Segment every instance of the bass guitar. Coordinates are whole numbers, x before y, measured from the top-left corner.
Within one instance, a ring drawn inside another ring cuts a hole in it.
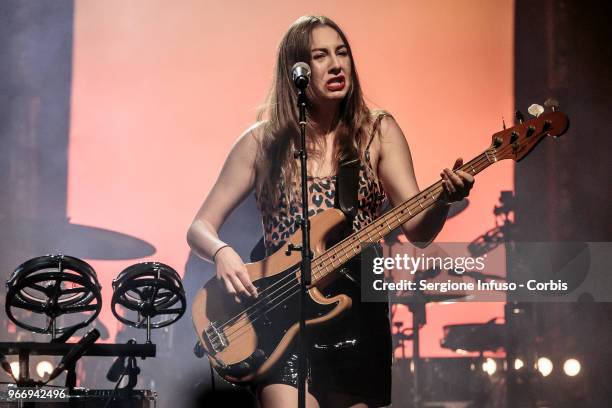
[[[301,233],[296,232],[277,252],[261,261],[245,265],[259,296],[237,303],[218,279],[212,279],[199,290],[192,305],[192,319],[199,340],[215,370],[227,381],[235,383],[250,382],[266,374],[287,350],[298,333],[299,324],[300,252],[288,251],[289,245],[301,245]],[[327,243],[331,235],[344,226],[346,216],[338,209],[328,209],[311,218],[311,245],[314,255],[312,262],[312,283],[308,290],[309,314],[305,324],[310,327],[329,322],[351,307],[351,298],[343,294],[326,298],[319,290],[339,277],[341,267],[368,246],[377,242],[402,224],[439,201],[443,190],[441,180],[426,188],[418,194],[392,209],[361,230],[328,247]],[[568,130],[569,119],[563,112],[551,111],[494,134],[491,145],[482,153],[462,166],[461,170],[476,175],[494,163],[506,159],[520,161],[546,136],[560,136]]]

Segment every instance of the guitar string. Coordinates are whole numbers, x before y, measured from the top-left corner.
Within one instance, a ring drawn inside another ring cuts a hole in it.
[[[434,196],[441,192],[441,181],[439,181],[427,188],[407,202],[390,211],[391,212],[397,212],[401,207],[405,207],[411,205],[408,209],[409,211],[414,209],[419,210],[411,217],[418,215],[421,211],[426,210],[422,206],[421,200],[432,193],[434,189]],[[349,240],[348,238],[333,246],[322,255],[314,260],[318,264],[314,267],[320,270],[322,265],[326,261],[328,261],[340,252],[345,252],[350,248],[354,249],[351,244],[345,245]],[[461,168],[457,170],[473,168],[474,166],[478,167],[484,163],[488,165],[492,163],[487,154],[491,152],[496,161],[495,153],[500,153],[508,148],[508,146],[496,152],[492,149],[487,150],[469,162],[460,167]],[[260,317],[260,316],[250,319],[261,310],[256,310],[249,314],[249,310],[261,305],[263,300],[252,305],[248,308],[241,312],[241,314],[234,317],[216,329],[221,329],[232,323],[235,319],[237,324],[241,320],[249,319],[252,323]],[[289,282],[287,282],[277,289],[271,294],[274,294],[293,282],[294,272],[298,271],[298,268],[294,268],[291,273],[265,290],[267,290],[279,285],[281,281],[289,278]],[[274,298],[266,301],[265,305],[267,306],[291,290],[300,285],[298,280],[296,284]],[[237,327],[238,328],[232,332],[226,334],[226,338],[230,338],[243,328],[245,325]],[[374,224],[378,223],[382,217],[378,218],[380,219],[375,220],[359,232],[363,233]],[[278,303],[268,310],[269,311],[280,305],[298,291],[292,294]],[[437,201],[431,201],[427,200],[427,209]],[[404,221],[401,221],[396,228],[408,220]],[[478,172],[482,171],[486,166],[478,170]],[[384,228],[384,223],[380,225]],[[347,255],[343,255],[349,259],[350,259]],[[383,217],[390,214],[386,213]],[[334,254],[330,254],[333,250]],[[331,261],[333,267],[333,261]]]

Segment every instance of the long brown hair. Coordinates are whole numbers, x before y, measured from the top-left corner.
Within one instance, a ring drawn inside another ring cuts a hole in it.
[[[284,191],[288,199],[291,194],[291,184],[296,178],[299,166],[293,155],[294,149],[300,146],[299,137],[297,102],[297,95],[291,79],[291,69],[294,64],[301,61],[310,63],[311,59],[310,42],[313,29],[320,26],[329,26],[337,32],[346,46],[351,64],[351,85],[346,96],[340,104],[334,150],[335,166],[346,158],[362,156],[367,140],[367,130],[371,121],[370,112],[364,100],[350,45],[344,33],[335,22],[325,16],[302,16],[293,23],[284,36],[279,46],[274,79],[266,101],[258,114],[258,120],[263,121],[261,142],[256,167],[256,192],[263,201],[271,205],[276,205],[281,197],[279,183],[284,183]],[[309,154],[317,155],[321,153],[321,148],[310,141]],[[310,125],[306,132],[312,134],[313,129]]]

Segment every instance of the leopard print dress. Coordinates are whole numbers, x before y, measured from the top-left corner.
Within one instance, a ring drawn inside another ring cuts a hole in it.
[[[309,357],[309,388],[314,393],[336,392],[362,396],[363,400],[375,405],[388,405],[390,401],[391,375],[391,342],[387,303],[361,303],[361,292],[359,284],[360,264],[360,259],[348,264],[352,274],[358,279],[339,279],[324,290],[325,295],[341,293],[351,296],[353,305],[332,327],[326,327],[323,333],[315,334]],[[301,220],[301,209],[299,183],[293,183],[291,197],[296,197],[288,203],[283,182],[279,182],[281,202],[274,208],[264,205],[261,197],[255,196],[262,215],[265,248],[269,256],[285,244],[289,237],[298,230]],[[375,220],[388,200],[372,166],[370,155],[370,146],[379,129],[384,114],[377,117],[359,168],[358,206],[352,227],[354,233]],[[333,208],[336,202],[336,176],[308,178],[309,217],[328,209]],[[297,355],[293,351],[264,382],[297,385]]]
[[[281,197],[277,208],[272,208],[261,205],[262,201],[256,196],[259,210],[262,214],[266,252],[268,256],[283,246],[288,239],[298,230],[302,219],[301,212],[300,191],[298,182],[293,183],[291,196],[296,198],[288,202],[282,181],[279,186]],[[358,231],[370,223],[379,215],[379,211],[386,201],[386,196],[379,181],[376,176],[371,164],[369,150],[366,150],[359,171],[358,206],[356,215],[353,220],[353,232]],[[335,203],[337,175],[324,177],[308,177],[309,218],[327,209],[334,208]]]

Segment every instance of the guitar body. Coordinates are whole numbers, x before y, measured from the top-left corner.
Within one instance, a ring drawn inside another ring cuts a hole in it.
[[[249,382],[264,375],[287,351],[298,333],[299,323],[299,272],[300,252],[293,251],[288,257],[285,252],[290,244],[301,245],[301,231],[297,230],[285,245],[272,255],[259,262],[246,264],[249,275],[259,294],[257,299],[242,300],[239,304],[227,292],[221,280],[213,279],[197,292],[192,307],[193,323],[201,344],[207,352],[212,365],[221,376],[232,383]],[[327,298],[318,289],[334,278],[330,275],[329,279],[320,281],[308,290],[308,301],[306,325],[311,326],[321,325],[333,319],[351,307],[351,298],[343,294]],[[328,209],[310,218],[311,224],[311,246],[315,258],[326,250],[328,242],[344,228],[346,216],[338,209]],[[285,300],[275,307],[280,300]]]

